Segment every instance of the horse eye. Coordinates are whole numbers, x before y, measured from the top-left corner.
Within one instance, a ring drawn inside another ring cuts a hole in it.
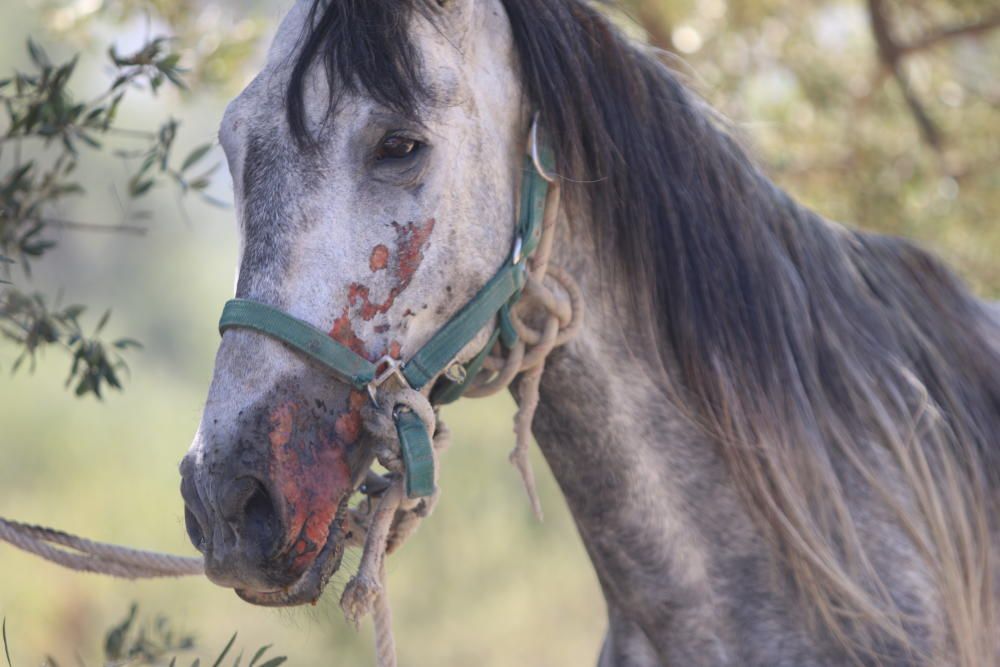
[[[424,144],[414,139],[399,135],[390,135],[383,139],[376,153],[376,160],[379,161],[386,159],[400,159],[408,157],[418,151]]]

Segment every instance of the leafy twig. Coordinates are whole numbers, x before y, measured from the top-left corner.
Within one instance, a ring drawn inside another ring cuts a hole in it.
[[[51,232],[58,230],[143,235],[146,227],[128,223],[143,214],[123,208],[123,220],[118,224],[63,219],[55,208],[64,200],[86,194],[76,175],[83,151],[111,153],[127,159],[139,159],[139,167],[127,183],[131,202],[147,196],[161,181],[171,183],[181,195],[194,192],[210,204],[217,204],[206,192],[216,166],[203,166],[213,145],[200,145],[181,160],[174,160],[179,123],[171,118],[152,131],[117,127],[116,120],[120,106],[132,90],[147,90],[155,95],[163,85],[185,88],[179,54],[172,52],[170,39],[155,37],[134,53],[122,55],[112,48],[107,52],[116,73],[108,88],[88,102],[79,102],[72,89],[78,61],[76,56],[61,64],[53,61],[39,43],[29,39],[26,45],[32,67],[0,80],[0,147],[11,142],[17,151],[13,166],[0,174],[0,254],[17,259],[29,278],[32,262],[58,245]],[[50,310],[40,295],[25,295],[8,287],[0,297],[0,337],[22,348],[11,369],[15,371],[27,361],[33,369],[39,349],[52,345],[69,351],[72,360],[66,386],[74,386],[76,394],[101,396],[103,387],[121,388],[119,373],[128,369],[120,353],[139,344],[127,338],[106,345],[98,337],[108,318],[104,317],[92,336],[83,334],[79,320],[83,306]],[[39,147],[26,162],[20,159],[20,145],[30,139]],[[104,144],[111,136],[142,143],[136,146],[110,148]],[[9,277],[8,259],[4,263],[2,277]]]

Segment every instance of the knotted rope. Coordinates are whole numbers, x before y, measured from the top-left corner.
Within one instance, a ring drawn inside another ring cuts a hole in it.
[[[382,667],[397,667],[386,581],[385,557],[404,543],[435,506],[438,496],[437,490],[432,496],[414,499],[407,498],[404,489],[405,467],[400,454],[391,415],[383,410],[369,408],[366,418],[370,430],[380,444],[376,452],[379,463],[390,472],[384,477],[371,473],[365,483],[368,500],[360,506],[349,511],[347,533],[351,535],[349,545],[363,548],[359,570],[345,587],[340,604],[346,618],[357,627],[362,617],[373,614],[377,666]],[[411,389],[385,390],[382,404],[386,406],[407,406],[417,414],[432,434],[432,451],[435,461],[435,475],[439,469],[438,457],[450,444],[450,432],[426,397]],[[370,488],[373,483],[382,487],[377,489]]]
[[[520,403],[514,421],[516,444],[508,457],[519,473],[536,517],[543,517],[528,456],[532,421],[539,402],[539,385],[547,357],[556,348],[570,341],[581,329],[584,306],[581,291],[569,273],[549,264],[559,212],[560,186],[553,181],[548,193],[540,243],[529,261],[525,292],[511,311],[511,320],[519,340],[506,352],[498,342],[465,396],[480,397],[492,395],[508,387],[519,374]],[[361,564],[339,600],[346,617],[356,625],[366,614],[373,614],[377,667],[397,667],[386,581],[385,557],[400,547],[434,509],[439,495],[416,499],[407,498],[404,491],[405,468],[390,413],[370,408],[365,420],[379,444],[375,457],[390,473],[384,477],[371,473],[366,484],[367,501],[347,513],[349,545],[363,548]],[[0,518],[0,540],[68,569],[130,579],[191,576],[204,573],[202,558],[177,556],[97,542],[58,531]],[[450,432],[424,394],[403,388],[391,392],[383,406],[409,406],[421,419],[433,438],[434,471],[438,471],[437,458],[450,445]],[[558,289],[546,285],[546,278]]]
[[[511,320],[519,339],[506,356],[500,346],[485,361],[482,372],[465,396],[472,397],[489,396],[507,388],[517,376],[521,376],[518,386],[520,400],[514,423],[515,447],[508,458],[519,472],[536,517],[541,520],[544,515],[536,492],[534,475],[528,458],[533,418],[539,402],[539,388],[547,357],[554,349],[567,343],[580,331],[583,322],[584,304],[581,290],[573,278],[563,269],[549,264],[558,220],[560,197],[559,182],[552,182],[547,196],[542,235],[537,250],[529,260],[529,269],[524,294],[511,311]],[[546,277],[553,281],[559,290],[554,290],[545,284]],[[530,316],[540,324],[533,326],[525,321]]]

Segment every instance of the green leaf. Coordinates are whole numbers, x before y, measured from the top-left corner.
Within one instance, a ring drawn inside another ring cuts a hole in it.
[[[4,617],[2,624],[2,637],[7,665],[8,667],[12,667],[12,664],[9,652],[9,647],[6,630],[6,617]]]
[[[92,148],[96,149],[100,149],[102,146],[102,144],[92,137],[86,133],[79,130],[76,134],[77,137],[85,143]]]
[[[120,623],[109,631],[105,640],[105,657],[110,661],[116,661],[124,657],[123,652],[125,645],[126,636],[136,619],[138,610],[138,605],[133,603],[125,619]],[[86,388],[81,391],[80,387],[85,386],[83,382],[77,388],[77,395],[81,395],[86,392]]]
[[[180,75],[180,70],[173,69],[162,72],[178,89],[187,90],[187,86]]]
[[[166,72],[168,70],[175,69],[177,66],[181,58],[180,54],[175,53],[173,54],[169,54],[156,64],[156,67],[162,71]]]
[[[254,667],[257,663],[263,656],[273,645],[269,644],[258,649],[256,653],[252,657],[248,667]]]
[[[123,338],[116,341],[112,344],[116,349],[125,350],[131,348],[142,349],[143,345],[139,341],[132,339],[127,338]]]
[[[150,151],[146,156],[143,161],[138,172],[139,175],[142,175],[146,173],[156,164],[158,157],[156,151]]]
[[[108,385],[115,389],[121,390],[122,386],[120,381],[114,371],[110,366],[106,366],[106,364],[101,364],[107,367],[104,370],[104,378]]]
[[[277,667],[287,661],[287,656],[280,656],[267,661],[267,662],[261,664],[260,667]]]
[[[109,309],[104,312],[104,313],[99,321],[95,330],[95,334],[100,333],[104,328],[108,322],[110,318],[111,314],[111,310]]]
[[[129,194],[133,198],[139,198],[146,194],[151,190],[155,183],[151,178],[146,180],[140,180],[130,184]]]
[[[193,150],[185,159],[181,167],[180,171],[185,172],[203,158],[213,148],[213,144],[204,144]]]
[[[60,197],[70,195],[74,195],[83,194],[85,191],[81,185],[77,183],[69,183],[67,184],[60,185],[52,189],[53,194]]]
[[[22,244],[20,250],[25,255],[33,257],[39,257],[45,253],[48,250],[55,247],[56,243],[53,241],[43,240],[26,244]]]
[[[112,100],[105,117],[104,128],[105,130],[109,129],[116,118],[121,103],[124,97],[124,91],[116,95]]]
[[[213,667],[220,667],[224,659],[229,652],[233,645],[238,634],[234,632],[234,633],[216,660],[213,664]]]
[[[46,68],[51,67],[51,62],[42,47],[29,37],[27,41],[27,48],[32,61],[40,68]]]

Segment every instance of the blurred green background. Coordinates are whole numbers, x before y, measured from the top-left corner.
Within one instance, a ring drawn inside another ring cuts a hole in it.
[[[832,219],[915,238],[947,259],[983,296],[1000,297],[1000,228],[996,219],[1000,190],[1000,79],[1000,44],[997,35],[982,31],[972,38],[946,39],[907,53],[900,67],[937,137],[920,131],[899,84],[880,63],[869,23],[870,2],[777,0],[630,0],[617,17],[628,30],[671,52],[674,67],[735,125],[780,184]],[[142,340],[146,350],[129,355],[131,371],[125,391],[96,404],[63,390],[66,361],[52,349],[33,375],[7,373],[17,350],[0,345],[0,515],[56,526],[104,540],[191,554],[185,535],[176,466],[194,433],[213,364],[219,308],[232,292],[237,244],[233,213],[157,191],[146,238],[67,233],[28,278],[15,271],[15,286],[115,310],[110,331]],[[442,500],[434,516],[388,565],[401,665],[574,665],[595,663],[604,628],[601,594],[561,498],[542,458],[534,454],[547,521],[537,525],[505,456],[512,443],[510,398],[463,402],[444,413],[455,434],[443,466]],[[336,607],[336,593],[309,610],[275,611],[255,608],[203,580],[129,583],[70,573],[0,545],[0,613],[6,617],[15,666],[38,664],[50,653],[63,664],[98,664],[104,632],[137,600],[146,614],[166,613],[177,629],[196,633],[203,656],[219,650],[235,630],[246,648],[272,642],[295,665],[353,665],[371,662],[370,631],[349,629]],[[107,83],[100,54],[110,41],[132,49],[150,34],[179,34],[184,65],[193,69],[192,93],[131,102],[119,123],[142,127],[172,114],[182,120],[183,146],[212,141],[225,104],[253,73],[287,0],[232,3],[194,0],[17,0],[0,4],[0,78],[27,61],[22,44],[30,33],[58,57],[83,50],[85,78],[98,90]],[[897,41],[911,45],[938,27],[974,23],[990,11],[988,2],[888,2]],[[89,194],[64,211],[77,220],[100,220],[116,214],[111,185],[129,177],[128,166],[102,157],[85,170]],[[231,199],[223,169],[212,193]]]

